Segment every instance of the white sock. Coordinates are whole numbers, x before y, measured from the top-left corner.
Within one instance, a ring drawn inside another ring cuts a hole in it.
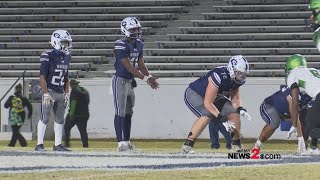
[[[302,141],[303,140],[304,142],[304,139],[302,135],[301,137],[297,137],[298,140]]]
[[[38,133],[37,136],[37,145],[42,144],[43,144],[44,137],[46,128],[46,124],[45,124],[40,120],[39,120],[37,128]]]
[[[59,124],[55,122],[54,121],[54,125],[55,139],[55,146],[57,146],[61,144],[62,138],[63,124]]]
[[[255,144],[255,147],[261,147],[262,143],[259,139],[258,139]]]

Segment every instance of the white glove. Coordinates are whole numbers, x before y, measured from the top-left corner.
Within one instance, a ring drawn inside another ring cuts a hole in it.
[[[65,109],[68,109],[69,107],[69,100],[70,94],[69,93],[65,93],[64,96],[65,100],[64,98],[64,105]]]
[[[301,154],[306,154],[305,142],[303,138],[304,137],[298,137],[298,153]]]
[[[252,117],[248,114],[246,109],[241,106],[237,108],[237,112],[241,115],[246,119],[250,121],[252,120]]]
[[[228,120],[229,121],[223,122],[222,123],[226,129],[227,131],[232,132],[235,128],[235,127],[234,123],[233,123]]]
[[[252,117],[247,113],[248,112],[244,110],[240,110],[240,115],[241,115],[246,119],[250,121],[252,121]]]
[[[289,131],[288,134],[288,139],[291,137],[292,133],[295,133],[296,137],[297,135],[297,128],[292,126]]]
[[[51,106],[54,101],[54,100],[49,93],[44,93],[43,96],[43,106],[46,108],[52,107]]]

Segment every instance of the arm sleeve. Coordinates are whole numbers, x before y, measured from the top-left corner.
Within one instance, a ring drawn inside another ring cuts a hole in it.
[[[213,85],[217,87],[218,89],[221,84],[221,79],[219,75],[215,72],[209,77],[209,82],[210,80],[212,84],[213,82]]]
[[[43,52],[40,57],[40,75],[45,75],[46,77],[49,71],[49,56],[47,52]]]
[[[126,44],[120,40],[119,40],[115,42],[115,53],[116,61],[120,61],[121,59],[129,57],[128,53],[126,51]]]

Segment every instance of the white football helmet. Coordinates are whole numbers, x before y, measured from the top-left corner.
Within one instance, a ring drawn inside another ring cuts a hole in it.
[[[60,51],[68,55],[69,54],[70,54],[72,46],[72,39],[70,34],[65,30],[55,30],[51,36],[51,40],[50,43],[55,49]]]
[[[139,21],[134,17],[128,17],[124,19],[123,19],[121,23],[121,31],[126,37],[131,38],[140,38],[142,33],[141,29],[141,25]]]
[[[249,66],[248,62],[245,57],[244,57],[241,55],[236,55],[238,56],[233,56],[229,61],[227,68],[230,74],[231,79],[237,83],[238,84],[242,84],[245,82],[246,78],[249,73]]]

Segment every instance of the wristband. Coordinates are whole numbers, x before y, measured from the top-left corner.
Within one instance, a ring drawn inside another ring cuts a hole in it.
[[[240,105],[237,109],[237,113],[241,114],[240,113],[240,111],[243,110],[246,112],[247,112],[247,110],[241,106]]]

